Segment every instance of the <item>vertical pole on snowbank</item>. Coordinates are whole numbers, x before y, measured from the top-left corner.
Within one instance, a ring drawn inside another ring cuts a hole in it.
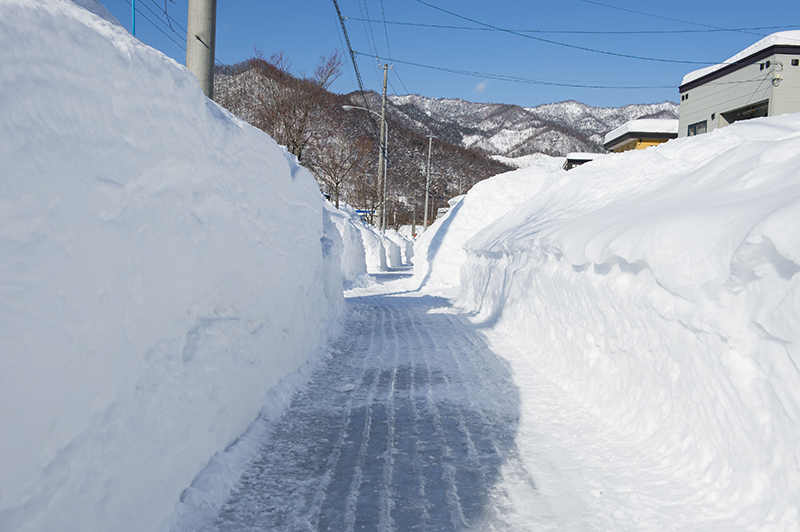
[[[217,0],[189,0],[188,8],[187,31],[186,66],[197,78],[203,91],[208,98],[213,99],[214,73],[215,43],[216,9]]]
[[[135,6],[136,0],[132,0],[131,4],[132,6],[132,35],[135,36],[135,31],[136,27],[135,23],[136,17],[135,18],[136,12],[136,8]]]
[[[378,191],[380,211],[378,218],[380,228],[382,233],[385,233],[386,217],[385,211],[386,207],[386,149],[386,124],[385,120],[386,108],[387,79],[389,65],[385,64],[381,67],[384,71],[383,82],[380,133],[378,180]]]
[[[429,134],[429,146],[427,164],[426,179],[425,196],[425,200],[423,218],[423,232],[427,231],[428,221],[429,197],[430,187],[431,154],[432,148],[432,142],[433,136]]]

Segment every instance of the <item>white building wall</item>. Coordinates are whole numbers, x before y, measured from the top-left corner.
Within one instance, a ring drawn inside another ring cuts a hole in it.
[[[708,132],[728,124],[721,114],[769,99],[769,116],[800,111],[800,66],[791,65],[792,59],[800,59],[800,54],[795,55],[774,54],[712,81],[691,89],[681,94],[679,128],[679,137],[687,136],[689,126],[706,120]],[[760,66],[768,61],[771,65],[762,70]],[[775,78],[781,79],[776,87],[773,83]]]
[[[776,115],[800,112],[800,52],[796,55],[788,55],[778,54],[777,59],[783,66],[782,71],[778,73],[782,78],[779,85],[775,90],[773,104],[770,109],[770,115]],[[798,61],[799,65],[792,65],[792,60]]]

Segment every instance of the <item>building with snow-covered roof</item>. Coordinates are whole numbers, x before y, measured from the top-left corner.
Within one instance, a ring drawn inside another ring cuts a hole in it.
[[[679,121],[674,119],[637,119],[628,122],[606,134],[604,141],[604,148],[609,151],[620,152],[636,149],[642,149],[665,142],[678,136]]]
[[[584,164],[593,160],[603,154],[596,153],[576,152],[572,152],[567,155],[566,162],[561,166],[565,170],[569,170],[577,166]]]
[[[694,71],[685,76],[679,88],[681,95],[679,137],[701,134],[743,119],[800,112],[800,30],[773,33],[722,63]]]

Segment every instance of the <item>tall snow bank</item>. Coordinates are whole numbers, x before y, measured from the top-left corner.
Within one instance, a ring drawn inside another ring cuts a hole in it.
[[[95,1],[80,0],[91,12],[67,0],[6,0],[0,3],[0,340],[3,366],[0,380],[0,530],[165,530],[182,491],[215,453],[231,443],[257,417],[267,391],[301,366],[324,341],[343,304],[337,250],[342,243],[324,209],[315,180],[267,136],[238,120],[204,97],[191,73],[129,35]]]
[[[543,177],[551,172],[563,172],[555,159],[549,158],[532,166],[493,177],[475,184],[465,196],[460,196],[450,200],[450,210],[435,222],[415,241],[413,257],[415,284],[435,288],[459,285],[461,265],[468,259],[462,245],[471,237],[490,223],[518,206],[534,195],[540,188]]]
[[[623,439],[634,440],[650,458],[632,467],[648,462],[667,498],[654,500],[652,492],[629,500],[629,508],[603,509],[602,497],[592,498],[617,530],[634,526],[631,516],[661,516],[658,528],[705,530],[797,530],[800,509],[800,274],[800,114],[741,122],[707,135],[672,141],[656,148],[610,156],[563,174],[550,174],[535,197],[475,235],[466,245],[469,257],[463,269],[460,303],[501,337],[514,340],[521,352],[510,359],[517,376],[541,371]]]
[[[336,209],[327,201],[325,206],[342,240],[341,262],[340,267],[342,276],[343,286],[347,288],[364,285],[370,283],[367,271],[366,251],[362,231],[366,225],[360,218],[356,211],[343,203],[340,209]]]

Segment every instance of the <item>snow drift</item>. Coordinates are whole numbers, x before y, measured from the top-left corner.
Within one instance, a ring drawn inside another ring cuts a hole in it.
[[[612,529],[737,530],[797,530],[800,504],[800,274],[800,114],[737,123],[706,135],[671,141],[659,147],[606,157],[570,171],[540,175],[541,189],[521,206],[485,227],[467,241],[459,304],[492,331],[492,336],[516,347],[507,351],[518,385],[525,391],[527,375],[543,375],[621,441],[631,442],[636,458],[615,447],[609,453],[620,465],[637,496],[612,500],[599,489],[584,502]],[[451,213],[451,227],[466,226],[478,219],[459,221],[477,187]],[[510,184],[496,178],[481,184],[501,196]],[[535,410],[538,398],[524,395],[523,413]],[[648,475],[658,480],[648,485],[641,479]],[[436,259],[430,277],[436,276]]]
[[[180,495],[213,454],[232,442],[257,417],[267,391],[301,366],[326,340],[343,306],[338,248],[342,245],[313,178],[266,135],[240,121],[203,96],[194,77],[183,67],[133,38],[97,2],[57,0],[5,0],[0,3],[0,337],[3,364],[0,383],[0,530],[165,530]]]
[[[415,242],[412,262],[414,266],[414,284],[431,288],[458,286],[460,277],[460,269],[467,257],[462,245],[482,228],[532,197],[540,188],[544,176],[560,169],[558,159],[546,158],[527,168],[506,173],[475,184],[467,195],[450,199],[450,210],[443,216],[435,221]]]

